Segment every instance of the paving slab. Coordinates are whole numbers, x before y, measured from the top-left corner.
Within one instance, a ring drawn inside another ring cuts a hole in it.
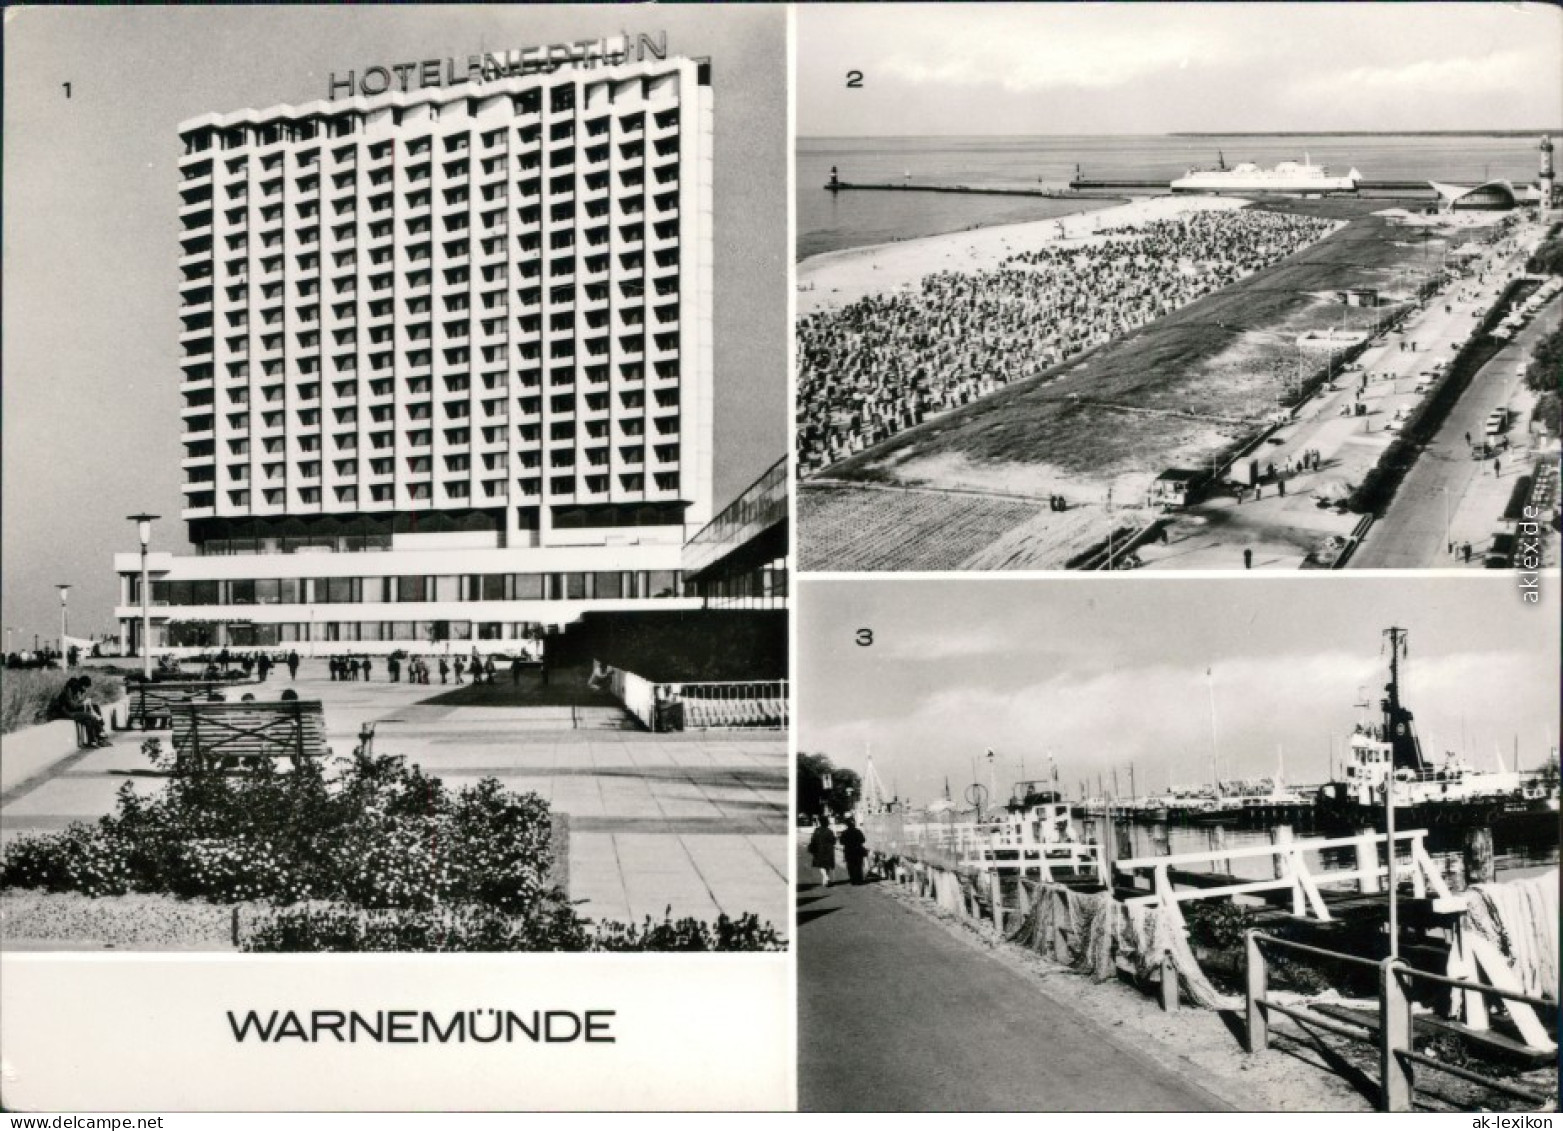
[[[375,752],[405,756],[454,790],[492,776],[518,792],[538,792],[557,811],[571,815],[570,892],[585,914],[597,919],[660,919],[670,904],[675,917],[752,913],[780,927],[787,922],[786,852],[790,850],[787,743],[781,732],[657,735],[636,731],[568,729],[571,709],[438,704],[427,701],[455,687],[385,682],[383,663],[370,683],[330,681],[324,659],[304,659],[298,679],[277,678],[235,687],[228,698],[248,693],[263,701],[276,700],[286,688],[323,703],[328,744],[338,758],[351,755],[363,723],[376,724]],[[8,840],[21,833],[50,830],[111,812],[118,789],[129,781],[138,792],[152,792],[167,780],[153,773],[141,750],[142,732],[116,734],[116,745],[45,767],[5,794],[0,810],[0,835]]]

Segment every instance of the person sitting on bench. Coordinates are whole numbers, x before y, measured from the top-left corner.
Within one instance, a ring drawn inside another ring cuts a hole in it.
[[[87,690],[92,684],[89,676],[70,678],[50,706],[50,718],[71,719],[87,737],[86,746],[101,747],[112,745],[112,741],[105,737],[105,723],[95,704],[88,699]]]

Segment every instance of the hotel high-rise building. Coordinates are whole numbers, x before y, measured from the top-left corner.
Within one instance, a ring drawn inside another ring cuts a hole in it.
[[[331,75],[325,101],[204,116],[180,124],[178,288],[184,511],[194,556],[152,553],[153,647],[321,647],[315,650],[380,651],[446,642],[515,640],[590,610],[697,606],[682,594],[681,548],[712,516],[713,103],[707,62],[666,57],[663,45],[642,35],[515,54],[373,67]],[[139,556],[120,554],[122,634],[139,646]]]

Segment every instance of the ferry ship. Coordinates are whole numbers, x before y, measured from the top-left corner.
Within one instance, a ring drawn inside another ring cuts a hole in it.
[[[1295,194],[1354,193],[1362,176],[1354,167],[1345,175],[1332,176],[1326,167],[1314,164],[1305,156],[1304,162],[1282,161],[1272,169],[1265,169],[1253,163],[1245,162],[1230,168],[1226,166],[1223,154],[1217,167],[1188,169],[1184,177],[1173,180],[1169,186],[1172,192],[1199,193],[1291,193]]]
[[[1439,824],[1488,825],[1520,819],[1558,820],[1559,792],[1557,774],[1478,770],[1453,751],[1436,760],[1424,755],[1411,712],[1401,701],[1399,664],[1406,645],[1405,629],[1391,628],[1384,632],[1389,641],[1389,681],[1380,704],[1382,720],[1359,722],[1349,740],[1349,759],[1342,778],[1329,781],[1318,793],[1316,811],[1323,818],[1359,826],[1383,823],[1386,782],[1393,795],[1397,828]]]

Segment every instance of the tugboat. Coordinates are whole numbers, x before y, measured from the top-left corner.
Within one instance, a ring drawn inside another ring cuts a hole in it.
[[[1383,633],[1389,642],[1389,681],[1380,704],[1382,716],[1380,723],[1360,722],[1351,736],[1344,780],[1334,779],[1319,790],[1315,807],[1321,819],[1355,827],[1382,823],[1386,782],[1391,779],[1398,828],[1436,825],[1491,825],[1509,816],[1534,814],[1558,819],[1558,787],[1555,778],[1549,783],[1539,774],[1478,770],[1452,751],[1436,762],[1424,756],[1411,711],[1403,705],[1400,692],[1400,662],[1406,653],[1407,633],[1394,626]]]

